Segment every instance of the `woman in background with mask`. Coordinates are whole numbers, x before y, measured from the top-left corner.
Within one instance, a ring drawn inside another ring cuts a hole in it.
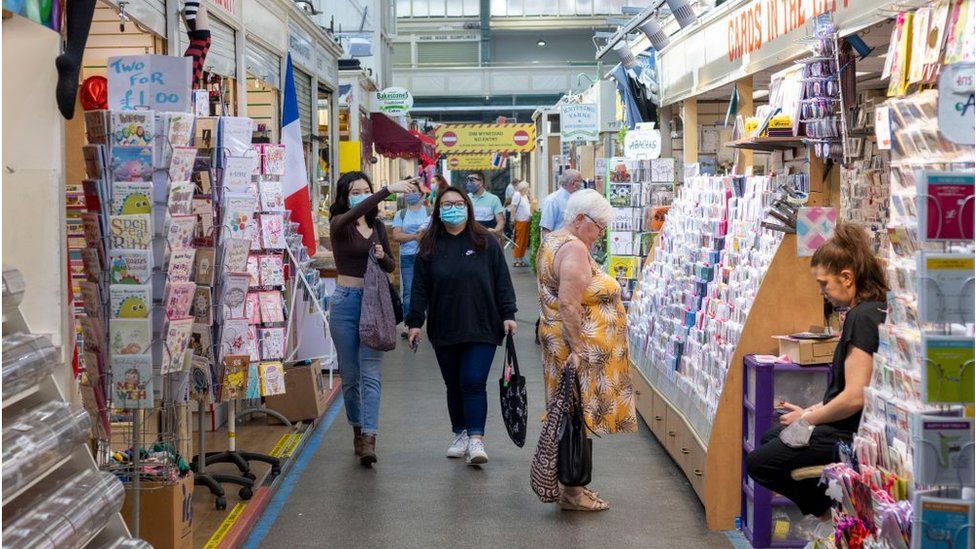
[[[383,222],[378,219],[378,204],[392,194],[404,194],[418,192],[413,180],[401,181],[383,187],[375,192],[367,175],[355,170],[341,175],[336,185],[335,199],[330,208],[330,235],[338,276],[336,289],[330,298],[330,317],[329,328],[336,348],[347,418],[354,431],[354,450],[362,465],[368,467],[377,461],[375,446],[378,429],[381,387],[380,372],[382,352],[360,344],[359,327],[364,285],[364,277],[371,253],[385,272],[392,272],[395,268]]]
[[[400,271],[401,293],[404,311],[410,311],[410,295],[413,279],[415,261],[420,241],[428,225],[430,218],[419,192],[412,192],[405,195],[406,208],[399,210],[395,215],[393,221],[393,239],[400,244]],[[406,338],[407,334],[405,330],[401,335]]]
[[[436,199],[437,194],[444,191],[450,186],[442,174],[435,174],[431,181],[430,188],[430,192],[427,198],[427,203],[428,207],[432,207]]]
[[[414,346],[421,340],[421,326],[427,321],[427,331],[447,388],[448,409],[453,433],[447,456],[453,458],[466,457],[469,465],[481,465],[488,461],[484,440],[487,406],[486,383],[496,349],[508,333],[515,334],[516,297],[502,248],[490,232],[474,220],[474,210],[470,198],[458,189],[446,188],[438,193],[429,227],[420,243],[407,322],[409,343]]]

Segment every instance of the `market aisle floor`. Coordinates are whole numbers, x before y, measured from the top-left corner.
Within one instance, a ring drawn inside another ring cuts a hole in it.
[[[479,469],[443,456],[451,438],[443,385],[431,348],[425,342],[415,355],[403,344],[384,358],[380,435],[377,442],[379,462],[373,469],[363,469],[353,455],[351,434],[342,409],[310,456],[305,470],[293,472],[294,488],[283,504],[271,505],[264,520],[266,535],[261,539],[260,526],[247,545],[277,548],[314,547],[588,547],[693,548],[730,545],[724,535],[706,531],[702,508],[688,483],[642,422],[640,433],[594,440],[594,487],[614,508],[605,513],[571,513],[539,502],[528,484],[528,469],[540,428],[543,387],[539,348],[534,343],[533,330],[537,312],[535,281],[528,269],[512,270],[519,301],[518,351],[523,372],[527,378],[530,407],[529,438],[521,450],[509,441],[500,417],[497,388],[502,352],[497,353],[489,383],[489,410],[486,443],[491,462]]]

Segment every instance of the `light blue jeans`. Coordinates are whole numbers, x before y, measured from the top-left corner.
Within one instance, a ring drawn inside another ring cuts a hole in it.
[[[382,352],[360,344],[359,327],[363,293],[363,289],[338,286],[330,298],[330,332],[336,347],[346,413],[349,424],[355,427],[361,427],[364,434],[375,435],[378,430],[378,426],[381,392],[381,366]]]
[[[416,254],[401,254],[400,259],[401,297],[403,305],[404,317],[408,316],[410,309],[410,298],[414,272],[414,267],[416,258]]]

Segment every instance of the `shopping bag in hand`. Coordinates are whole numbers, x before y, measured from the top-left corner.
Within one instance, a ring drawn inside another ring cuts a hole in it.
[[[574,373],[572,383],[568,384],[567,407],[566,413],[562,416],[559,428],[558,473],[558,481],[565,486],[586,486],[591,482],[592,462],[592,440],[585,434],[588,428],[583,413],[581,392],[578,379]]]
[[[573,379],[572,367],[568,365],[563,369],[557,388],[548,402],[546,408],[546,417],[530,469],[530,484],[533,490],[542,502],[551,503],[559,500],[561,492],[558,482],[557,470],[559,447],[559,426],[567,406],[568,388]]]
[[[362,344],[380,351],[389,351],[394,349],[396,345],[396,326],[395,315],[392,302],[389,279],[378,263],[371,250],[367,264],[367,268],[364,278],[364,285],[359,330],[360,339]]]
[[[509,334],[506,340],[506,351],[502,377],[499,379],[500,401],[503,420],[509,435],[516,446],[523,447],[525,442],[527,423],[527,394],[525,386],[525,379],[520,373],[514,345],[513,335]]]

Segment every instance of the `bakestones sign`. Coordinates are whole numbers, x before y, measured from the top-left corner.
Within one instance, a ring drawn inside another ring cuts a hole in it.
[[[376,110],[381,113],[398,115],[407,113],[412,107],[414,102],[411,94],[407,89],[400,87],[389,87],[375,93],[376,101]]]

